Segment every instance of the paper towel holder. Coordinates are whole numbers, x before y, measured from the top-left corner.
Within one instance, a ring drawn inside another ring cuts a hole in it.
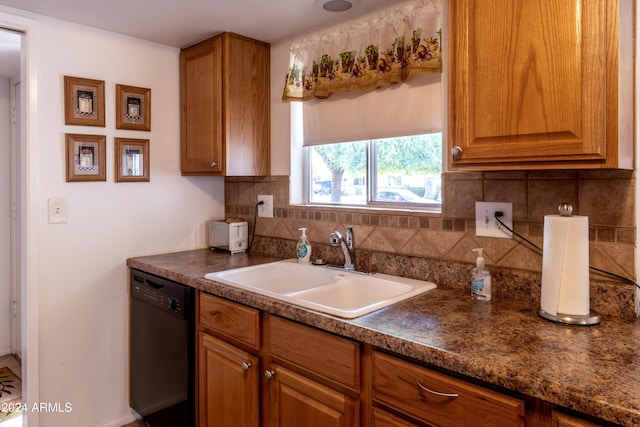
[[[590,326],[599,324],[601,320],[601,316],[597,312],[590,310],[588,314],[583,315],[565,314],[561,313],[553,314],[546,312],[541,308],[539,308],[538,313],[539,316],[547,320],[570,325]],[[563,202],[558,205],[558,212],[560,216],[572,216],[573,210],[573,206],[567,202]]]
[[[538,311],[539,316],[545,319],[559,323],[571,325],[590,326],[599,324],[601,320],[601,315],[591,310],[588,315],[571,315],[559,313],[556,315],[551,314],[544,311],[540,308]]]

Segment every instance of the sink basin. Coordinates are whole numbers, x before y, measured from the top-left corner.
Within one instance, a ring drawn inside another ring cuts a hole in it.
[[[285,260],[270,263],[206,274],[205,278],[231,285],[322,312],[345,318],[354,318],[436,288],[434,283],[382,274],[367,275],[308,264],[301,264],[294,260]]]
[[[205,278],[212,280],[239,287],[270,296],[277,295],[283,295],[334,282],[334,272],[322,267],[299,263],[295,260],[284,260],[269,263],[206,274]]]

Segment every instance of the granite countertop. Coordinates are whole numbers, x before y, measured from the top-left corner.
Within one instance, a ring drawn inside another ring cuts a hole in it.
[[[210,293],[406,356],[470,377],[509,389],[615,423],[627,426],[640,425],[640,320],[631,321],[607,316],[596,326],[565,326],[542,319],[537,315],[538,307],[524,301],[494,299],[489,302],[474,301],[462,290],[440,288],[358,318],[349,320],[327,315],[205,279],[205,273],[273,261],[277,258],[248,254],[224,254],[203,249],[127,259],[127,266],[171,279]]]

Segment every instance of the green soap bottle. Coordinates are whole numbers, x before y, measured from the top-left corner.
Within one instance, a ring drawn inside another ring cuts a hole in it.
[[[311,246],[307,237],[306,232],[307,228],[299,228],[299,230],[303,232],[296,246],[296,255],[299,263],[309,263],[311,259]]]

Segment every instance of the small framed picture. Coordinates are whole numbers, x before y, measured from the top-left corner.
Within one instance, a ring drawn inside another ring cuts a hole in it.
[[[150,180],[149,159],[149,140],[145,139],[115,138],[115,146],[114,150],[115,156],[115,182],[147,182]]]
[[[151,89],[116,84],[116,128],[119,129],[150,131],[151,127]]]
[[[106,181],[106,136],[101,135],[66,134],[66,182],[81,181]]]
[[[100,80],[85,79],[76,77],[64,76],[65,106],[65,125],[105,126],[105,82]]]

